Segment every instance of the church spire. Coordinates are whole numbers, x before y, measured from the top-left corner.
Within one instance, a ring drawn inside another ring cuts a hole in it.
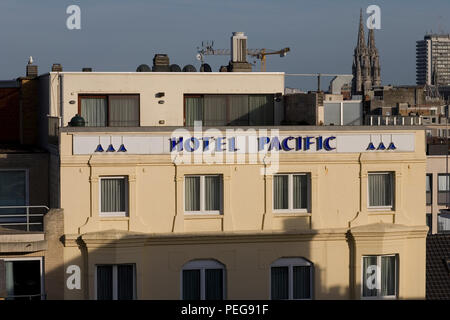
[[[360,9],[360,19],[358,37],[357,47],[356,49],[360,51],[365,48],[365,36],[363,24],[363,18],[362,9]]]
[[[368,42],[367,46],[369,50],[369,52],[376,51],[377,51],[375,44],[374,31],[375,30],[371,29],[369,31]]]

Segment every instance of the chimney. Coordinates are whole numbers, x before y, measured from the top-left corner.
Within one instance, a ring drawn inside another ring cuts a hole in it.
[[[92,72],[92,68],[88,67],[84,67],[83,69],[82,67],[82,72]]]
[[[153,66],[152,71],[157,72],[170,72],[170,62],[169,58],[167,54],[155,54],[154,58],[153,59]]]
[[[51,70],[53,72],[62,72],[63,70],[62,65],[60,64],[53,64]]]
[[[30,56],[28,63],[26,67],[26,77],[33,78],[38,76],[38,67],[37,65],[33,65],[33,58]]]
[[[233,36],[231,38],[231,59],[228,67],[229,71],[234,72],[251,72],[252,70],[251,64],[247,62],[246,58],[247,54],[247,36],[244,35],[244,32],[233,32]]]

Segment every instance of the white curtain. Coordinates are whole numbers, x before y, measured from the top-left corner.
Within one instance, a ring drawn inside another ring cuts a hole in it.
[[[392,196],[391,175],[389,174],[369,174],[369,206],[392,206]]]
[[[13,296],[14,294],[14,273],[13,262],[11,261],[5,261],[6,277],[6,292],[7,296]]]
[[[203,97],[185,97],[185,125],[188,126],[194,126],[194,121],[203,121]]]
[[[288,176],[286,175],[275,175],[274,178],[274,209],[288,209]]]
[[[204,95],[204,126],[225,126],[227,123],[227,95]]]
[[[220,176],[205,176],[205,210],[210,211],[216,211],[220,210]]]
[[[81,100],[81,117],[83,117],[85,121],[85,125],[91,127],[91,126],[98,127],[105,127],[107,124],[107,102],[106,97],[95,97],[89,98],[84,96]]]
[[[249,124],[249,101],[248,95],[229,95],[229,120],[228,125],[238,126],[243,125],[245,126]]]
[[[293,299],[311,299],[311,266],[293,266]]]
[[[376,268],[372,268],[369,273],[368,270],[369,266],[376,266],[377,264],[377,257],[375,256],[370,256],[368,257],[364,257],[363,260],[363,267],[362,271],[363,275],[363,296],[366,297],[377,296],[378,293],[377,288],[378,287],[377,283],[377,279]]]
[[[115,179],[101,179],[101,212],[125,212],[125,179],[121,178]]]
[[[450,230],[450,214],[439,214],[438,217],[438,232],[449,232]]]
[[[430,175],[426,175],[426,192],[430,192],[431,190],[431,177]]]
[[[274,99],[273,95],[249,95],[249,113],[250,125],[259,125],[257,126],[266,125],[274,125]]]
[[[395,295],[396,279],[396,270],[395,266],[396,258],[395,256],[382,256],[381,259],[381,296],[391,296]]]
[[[306,209],[307,207],[307,175],[294,175],[293,178],[293,201],[294,209]]]
[[[185,177],[185,210],[188,211],[200,211],[200,178],[199,176],[195,176],[193,177]]]
[[[114,95],[109,97],[109,126],[131,127],[135,127],[139,126],[139,95]]]
[[[438,190],[441,191],[448,191],[448,185],[447,180],[448,182],[448,176],[444,175],[438,175]]]

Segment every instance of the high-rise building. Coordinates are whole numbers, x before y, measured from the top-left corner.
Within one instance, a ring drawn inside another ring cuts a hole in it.
[[[425,35],[424,40],[417,41],[416,46],[416,82],[419,86],[423,84],[445,86],[450,84],[450,34],[443,35],[431,34]]]
[[[352,70],[353,77],[352,84],[352,95],[359,95],[364,94],[374,86],[378,86],[381,85],[381,81],[379,57],[378,51],[375,45],[375,41],[374,30],[370,28],[367,47],[365,43],[365,36],[363,24],[362,11],[361,9],[357,45],[354,51],[354,56]]]

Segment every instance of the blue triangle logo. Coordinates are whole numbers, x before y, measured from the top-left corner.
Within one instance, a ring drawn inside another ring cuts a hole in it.
[[[120,148],[119,146],[118,152],[127,152],[127,150],[124,145],[125,144],[121,144]]]
[[[94,152],[104,152],[104,148],[103,150],[101,143],[100,145],[99,143]]]
[[[393,142],[391,142],[387,149],[390,150],[396,150],[397,149]]]
[[[366,150],[375,150],[376,149],[372,142],[370,142]]]
[[[383,142],[380,142],[379,146],[378,146],[377,150],[385,150],[386,148]]]
[[[110,144],[107,149],[106,152],[115,152],[115,150],[112,144]]]

